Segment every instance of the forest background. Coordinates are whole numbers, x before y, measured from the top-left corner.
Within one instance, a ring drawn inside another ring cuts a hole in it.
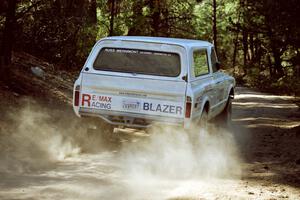
[[[20,0],[0,0],[0,73],[1,79],[8,79],[14,54],[18,52],[25,52],[53,64],[56,71],[79,71],[95,42],[103,37],[117,35],[157,36],[208,40],[215,44],[218,55],[223,67],[229,72],[234,75],[238,83],[263,90],[278,93],[300,95],[300,0],[134,0]]]

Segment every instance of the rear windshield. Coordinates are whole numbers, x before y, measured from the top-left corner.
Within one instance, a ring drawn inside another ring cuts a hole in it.
[[[165,76],[172,77],[177,77],[180,73],[180,58],[178,54],[174,53],[163,52],[132,49],[114,48],[103,48],[98,55],[94,63],[94,69],[99,70],[118,72],[133,73],[149,75]]]

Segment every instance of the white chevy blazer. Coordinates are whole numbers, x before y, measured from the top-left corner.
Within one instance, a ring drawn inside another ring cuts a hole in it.
[[[151,37],[117,36],[105,38],[97,42],[93,48],[79,76],[74,85],[73,102],[73,107],[76,114],[81,117],[98,117],[105,121],[106,125],[146,128],[156,123],[176,125],[189,129],[192,124],[197,124],[204,120],[208,120],[220,115],[224,121],[230,120],[231,108],[231,100],[234,94],[235,82],[234,78],[220,71],[217,56],[212,44],[205,41],[169,38]]]

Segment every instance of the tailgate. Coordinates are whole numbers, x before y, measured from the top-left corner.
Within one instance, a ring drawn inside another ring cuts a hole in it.
[[[186,82],[178,80],[170,80],[142,78],[137,75],[131,77],[90,73],[84,72],[83,71],[82,76],[80,104],[80,108],[90,109],[91,112],[104,111],[115,111],[113,113],[118,113],[119,115],[130,116],[130,114],[137,114],[140,116],[147,115],[178,118],[184,118],[185,95],[186,89]]]

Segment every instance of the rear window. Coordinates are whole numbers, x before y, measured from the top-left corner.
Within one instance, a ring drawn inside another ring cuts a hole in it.
[[[114,48],[103,48],[99,53],[93,65],[94,69],[99,70],[118,72],[133,73],[149,75],[165,76],[172,77],[177,77],[180,73],[180,58],[178,54],[174,53],[163,52],[132,49]]]

